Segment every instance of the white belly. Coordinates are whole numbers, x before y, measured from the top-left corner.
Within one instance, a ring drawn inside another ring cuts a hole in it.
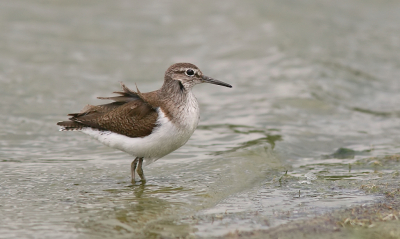
[[[151,163],[164,156],[172,152],[185,144],[190,138],[197,126],[199,119],[199,111],[198,106],[185,111],[180,119],[183,123],[179,124],[171,122],[165,115],[159,107],[157,110],[158,116],[157,123],[158,127],[154,129],[150,135],[142,138],[133,138],[129,137],[109,131],[100,131],[96,129],[89,128],[83,128],[81,131],[100,141],[102,143],[110,147],[123,151],[136,157],[144,157],[146,165]]]

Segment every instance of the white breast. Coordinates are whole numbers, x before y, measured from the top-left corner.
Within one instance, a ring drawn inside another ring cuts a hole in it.
[[[150,135],[142,138],[133,138],[129,137],[109,131],[101,131],[88,127],[82,129],[82,132],[91,136],[107,146],[121,150],[136,157],[144,157],[146,165],[151,163],[184,145],[189,139],[198,125],[199,117],[199,109],[196,98],[191,94],[188,104],[181,108],[179,115],[173,116],[179,118],[175,122],[171,122],[161,109],[157,108],[158,117],[157,120],[157,126]]]

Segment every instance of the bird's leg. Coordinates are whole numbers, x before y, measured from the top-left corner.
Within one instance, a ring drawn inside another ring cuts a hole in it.
[[[138,169],[137,167],[137,172],[143,182],[147,181],[146,180],[143,172],[142,166],[143,162],[143,158],[139,158]]]
[[[137,156],[133,162],[132,160],[131,167],[131,183],[134,184],[135,184],[135,172],[139,158]]]

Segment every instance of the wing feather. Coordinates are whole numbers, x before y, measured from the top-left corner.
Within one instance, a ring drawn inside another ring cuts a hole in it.
[[[97,97],[100,99],[104,99],[113,100],[114,102],[107,104],[99,105],[95,106],[91,105],[87,105],[80,113],[75,113],[69,114],[69,121],[58,122],[57,124],[64,127],[65,130],[78,130],[86,127],[90,127],[101,130],[106,130],[125,135],[129,137],[144,137],[150,134],[156,125],[158,115],[155,107],[148,103],[140,92],[134,92],[121,83],[123,91],[114,93],[120,94],[120,96],[112,97]]]

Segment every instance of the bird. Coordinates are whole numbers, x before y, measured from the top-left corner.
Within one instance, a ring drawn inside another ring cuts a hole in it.
[[[146,182],[143,170],[143,164],[147,165],[169,154],[184,145],[190,138],[199,123],[200,113],[198,102],[192,90],[196,84],[207,83],[233,88],[229,84],[204,75],[198,67],[190,63],[175,63],[166,70],[162,87],[157,90],[145,93],[140,92],[137,86],[135,91],[129,89],[124,83],[120,82],[122,90],[114,92],[118,96],[108,97],[96,97],[103,100],[112,100],[111,103],[96,105],[87,105],[78,113],[67,114],[71,117],[66,121],[59,121],[60,131],[79,131],[88,135],[105,145],[125,152],[135,157],[131,164],[131,183],[135,185],[135,170],[140,177],[140,181]]]

